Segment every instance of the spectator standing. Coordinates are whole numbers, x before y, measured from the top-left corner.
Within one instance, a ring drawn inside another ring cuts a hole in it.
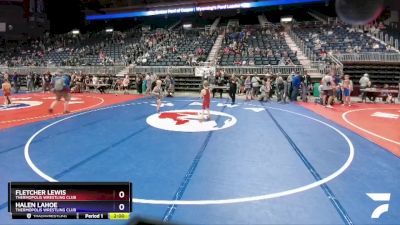
[[[302,98],[303,102],[307,102],[311,95],[312,89],[312,84],[310,75],[307,72],[303,75],[302,80]]]
[[[158,76],[154,73],[150,75],[151,82],[152,86],[152,90],[155,86],[156,84],[157,79],[158,81]]]
[[[270,78],[267,78],[267,79],[264,83],[260,88],[260,93],[261,91],[260,99],[258,100],[263,101],[268,101],[269,99],[271,88],[271,82]]]
[[[336,97],[338,101],[340,101],[343,105],[343,100],[342,96],[343,98],[342,88],[341,88],[343,80],[339,75],[335,74],[333,77],[334,82],[336,85],[335,89],[334,90],[334,94]]]
[[[334,82],[332,76],[329,74],[328,74],[323,77],[321,82],[322,84],[322,89],[323,95],[322,102],[325,107],[330,108],[334,108],[330,105],[332,104],[333,96],[333,92]]]
[[[40,86],[40,79],[41,81],[39,74],[35,74],[34,77],[34,90],[37,90]]]
[[[12,84],[14,88],[14,92],[17,93],[18,93],[20,88],[19,77],[17,73],[15,72],[13,76],[12,77]]]
[[[78,74],[80,75],[77,75],[76,79],[75,92],[80,93],[82,92],[84,79],[82,75],[83,74]]]
[[[175,86],[176,82],[174,77],[172,75],[170,78],[171,81],[169,93],[170,96],[168,97],[173,97],[175,90]]]
[[[257,75],[258,74],[254,75],[251,79],[252,89],[252,98],[256,98],[258,95],[260,87],[261,80],[260,79]]]
[[[129,94],[128,90],[130,82],[129,74],[128,76],[127,74],[123,80],[122,84],[124,92],[124,94]]]
[[[287,102],[287,101],[289,94],[289,83],[285,80],[283,80],[284,87],[283,92],[283,103],[286,104]]]
[[[144,77],[144,78],[142,82],[142,88],[141,86],[142,90],[142,93],[148,94],[146,93],[147,89],[147,77],[148,79],[147,75],[145,76]]]
[[[121,91],[122,87],[122,85],[123,79],[118,78],[115,82],[115,86],[114,89],[115,90]]]
[[[292,79],[292,88],[291,99],[289,100],[293,101],[297,101],[297,98],[301,84],[301,77],[297,72]]]
[[[49,71],[48,73],[44,74],[42,79],[42,83],[43,93],[47,92],[45,91],[50,91],[51,87],[51,75]]]
[[[89,92],[90,90],[90,85],[89,87],[90,83],[90,76],[88,75],[86,75],[84,79],[84,84],[86,92]]]
[[[137,75],[136,78],[136,89],[138,94],[142,94],[142,85],[143,79],[142,75]]]
[[[171,80],[169,75],[168,74],[164,80],[164,84],[165,90],[167,94],[167,96],[169,96],[171,85]]]
[[[99,79],[95,74],[92,79],[92,84],[96,87],[99,83]]]
[[[250,100],[252,99],[252,95],[251,78],[250,76],[247,76],[244,82],[245,89],[246,101]]]
[[[152,81],[150,75],[146,75],[146,94],[150,94],[152,86]]]
[[[98,83],[98,88],[99,92],[103,94],[106,93],[107,86],[105,82],[105,78],[103,77],[101,78],[99,78]],[[123,83],[122,85],[123,80],[122,78],[121,87],[122,89],[123,87]],[[128,84],[129,86],[129,83]],[[125,95],[125,92],[124,93]]]
[[[291,97],[292,89],[292,80],[294,76],[294,72],[292,72],[292,74],[287,77],[286,81],[288,86],[287,87],[287,92],[289,97]]]
[[[65,114],[69,113],[68,106],[69,106],[70,96],[70,87],[71,77],[67,75],[61,75],[61,71],[59,71],[53,78],[51,81],[56,98],[51,104],[49,109],[49,113],[53,113],[54,109],[54,108],[61,99],[62,97],[64,100],[64,114]]]
[[[276,81],[275,83],[276,78],[273,74],[270,78],[269,76],[270,82],[270,86],[269,99],[271,99],[275,93],[276,87]],[[267,80],[268,82],[268,79]]]
[[[278,76],[275,82],[276,82],[276,90],[277,100],[278,102],[283,101],[284,93],[284,79],[280,76]]]
[[[100,79],[95,75],[94,75],[92,79],[92,84],[96,90],[97,89],[100,93],[104,93],[104,90]]]
[[[370,81],[369,76],[367,73],[363,75],[364,76],[360,78],[359,82],[360,86],[360,90],[366,89],[369,85],[370,87]],[[366,92],[362,91],[361,94],[362,103],[364,101],[366,101]]]
[[[244,93],[245,87],[244,83],[245,81],[243,76],[240,76],[239,81],[238,79],[239,87],[239,95],[242,95]]]
[[[27,90],[30,92],[32,92],[34,88],[33,79],[34,81],[33,75],[34,77],[33,73],[29,73],[26,78],[27,80]]]

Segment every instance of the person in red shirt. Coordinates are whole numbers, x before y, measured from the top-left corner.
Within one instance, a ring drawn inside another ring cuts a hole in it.
[[[6,108],[7,108],[9,104],[11,104],[10,96],[11,94],[11,85],[9,81],[7,80],[9,79],[5,79],[4,83],[2,85],[2,89],[4,97],[4,104]]]
[[[204,120],[204,112],[206,109],[207,113],[207,120],[209,120],[211,119],[210,108],[210,97],[211,99],[209,85],[208,81],[204,81],[203,84],[203,88],[201,92],[201,97],[203,98],[202,109],[202,120]]]

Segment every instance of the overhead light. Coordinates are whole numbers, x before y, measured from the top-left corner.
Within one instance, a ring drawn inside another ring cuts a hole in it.
[[[293,18],[290,16],[286,17],[282,17],[281,19],[281,23],[288,23],[293,21]]]
[[[183,24],[183,28],[185,29],[189,29],[192,28],[192,24]]]
[[[113,28],[108,28],[105,30],[108,34],[109,33],[113,32]]]
[[[72,30],[72,34],[76,35],[80,33],[80,31],[78,30]]]

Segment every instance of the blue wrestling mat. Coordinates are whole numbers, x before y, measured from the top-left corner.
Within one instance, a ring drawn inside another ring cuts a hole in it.
[[[133,183],[133,211],[130,218],[145,218],[177,224],[360,224],[398,224],[400,220],[400,162],[399,158],[366,139],[298,105],[239,101],[237,105],[231,105],[224,99],[213,100],[211,104],[212,113],[210,120],[201,121],[201,100],[194,98],[178,98],[164,99],[161,114],[156,114],[153,99],[144,98],[138,100],[12,128],[0,131],[0,225],[21,224],[21,220],[12,220],[7,208],[7,182],[12,181],[128,181]],[[47,220],[24,220],[23,224],[127,224],[127,221]],[[382,193],[391,195],[389,200],[381,201],[373,200],[374,196]],[[389,208],[383,207],[374,216],[373,212],[379,207],[386,204]]]

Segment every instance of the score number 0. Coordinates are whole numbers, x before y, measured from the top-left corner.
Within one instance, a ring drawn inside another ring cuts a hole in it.
[[[125,192],[124,191],[120,191],[118,195],[119,198],[122,199],[125,197]],[[125,205],[123,204],[119,204],[119,206],[118,207],[120,211],[123,211],[125,209]]]

